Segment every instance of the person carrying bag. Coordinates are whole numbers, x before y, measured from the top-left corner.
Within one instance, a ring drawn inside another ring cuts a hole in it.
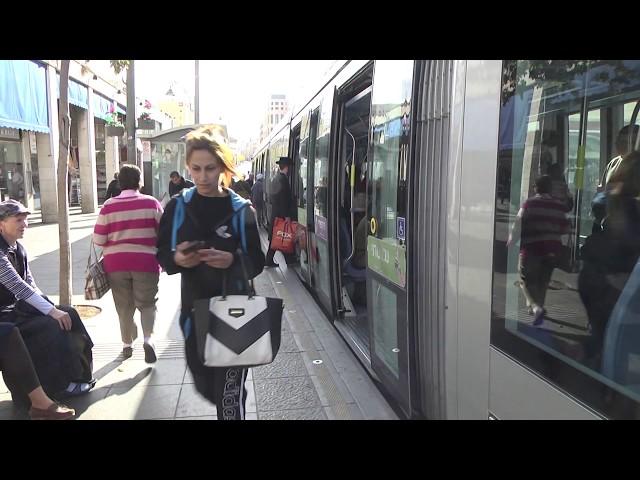
[[[262,272],[265,260],[261,248],[255,213],[249,202],[227,187],[235,173],[232,153],[219,133],[207,127],[203,127],[188,134],[186,138],[186,163],[196,186],[185,190],[169,202],[160,221],[157,259],[167,274],[181,273],[181,305],[180,324],[185,340],[185,349],[187,364],[193,377],[196,390],[216,406],[218,420],[237,420],[245,418],[246,389],[244,385],[248,371],[246,367],[257,364],[238,357],[245,349],[234,347],[240,352],[234,361],[215,361],[214,366],[208,366],[213,356],[205,355],[202,345],[203,337],[207,342],[210,315],[206,307],[214,303],[213,313],[214,317],[223,316],[219,311],[225,311],[229,321],[237,326],[245,319],[250,320],[247,330],[251,330],[258,315],[246,306],[259,304],[248,298],[247,282]],[[243,299],[225,310],[218,310],[215,305],[225,303],[219,297],[225,297],[230,304],[233,295],[241,295]],[[275,330],[270,330],[273,356],[278,349],[274,343]],[[228,346],[234,342],[219,338]],[[238,337],[248,345],[247,337]],[[216,327],[211,337],[216,338]]]

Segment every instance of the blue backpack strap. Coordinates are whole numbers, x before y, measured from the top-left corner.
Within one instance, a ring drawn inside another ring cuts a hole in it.
[[[186,203],[190,202],[196,190],[195,186],[188,189],[184,189],[177,198],[176,207],[174,212],[172,228],[172,238],[171,245],[172,251],[176,251],[177,239],[177,232],[184,222]]]
[[[242,249],[245,254],[248,254],[246,239],[245,224],[245,214],[246,208],[248,204],[246,204],[240,208],[240,210],[235,212],[233,219],[233,223],[234,233],[238,234],[239,231],[240,237]]]
[[[177,240],[177,234],[178,230],[184,221],[185,213],[185,202],[181,194],[177,199],[174,213],[173,218],[172,229],[171,246],[171,250],[174,251],[176,250]]]

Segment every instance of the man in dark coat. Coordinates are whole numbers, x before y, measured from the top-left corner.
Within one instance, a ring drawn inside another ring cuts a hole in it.
[[[105,201],[110,198],[116,197],[116,196],[120,195],[121,191],[118,181],[118,172],[114,173],[114,178],[110,183],[107,190],[105,198]]]
[[[173,171],[170,175],[169,192],[169,196],[172,197],[180,192],[184,189],[193,187],[194,183],[188,180],[184,179],[177,171]]]
[[[288,174],[291,161],[290,157],[280,157],[276,163],[279,165],[280,171],[272,181],[271,186],[270,199],[272,208],[271,213],[269,236],[271,242],[272,231],[275,219],[279,217],[288,220],[291,218],[293,205],[291,191],[288,178]],[[275,253],[270,244],[266,259],[265,267],[276,267],[279,265],[272,260]]]
[[[252,203],[255,208],[257,213],[258,225],[263,226],[264,197],[264,184],[263,180],[264,176],[261,172],[256,175],[256,180],[251,190],[251,199]]]

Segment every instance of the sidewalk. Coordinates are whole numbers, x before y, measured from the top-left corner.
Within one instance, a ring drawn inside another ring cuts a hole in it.
[[[292,271],[287,271],[285,261],[280,261],[281,268],[266,270],[255,279],[256,290],[261,295],[282,297],[285,302],[282,343],[278,356],[272,364],[250,370],[247,382],[247,419],[398,419],[364,369]],[[162,274],[160,279],[155,337],[158,360],[153,366],[144,363],[141,337],[135,342],[133,356],[125,361],[122,357],[118,321],[111,293],[96,301],[84,301],[84,275],[90,244],[90,237],[97,215],[76,212],[70,217],[73,264],[73,291],[75,305],[93,305],[102,309],[101,313],[84,321],[85,325],[94,342],[94,376],[98,381],[95,389],[86,396],[70,400],[68,404],[76,409],[78,419],[216,419],[216,408],[196,392],[185,361],[183,339],[178,324],[180,296],[180,276]],[[31,270],[38,285],[53,301],[57,301],[59,268],[58,229],[57,224],[35,224],[28,229],[22,242],[29,252]],[[0,378],[0,419],[22,418],[13,408],[10,395]],[[135,315],[140,333],[139,313]]]

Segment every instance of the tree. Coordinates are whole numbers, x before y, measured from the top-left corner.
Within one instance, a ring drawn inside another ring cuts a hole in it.
[[[68,96],[68,89],[70,60],[62,60],[60,72],[59,134],[59,156],[57,165],[58,213],[59,221],[60,267],[59,279],[60,293],[60,305],[72,305],[72,270],[69,222],[68,180],[68,167],[70,136],[70,120]]]
[[[584,77],[590,70],[598,69],[598,73],[594,76],[593,80],[609,83],[611,91],[622,91],[637,82],[638,72],[627,67],[622,60],[524,60],[520,61],[512,60],[503,61],[502,84],[502,104],[506,105],[510,98],[518,91],[522,91],[528,87],[540,86],[549,87],[555,85],[565,88],[571,82]]]
[[[57,167],[58,211],[59,221],[60,267],[59,279],[60,293],[60,305],[72,305],[72,265],[69,222],[68,173],[70,138],[70,120],[68,94],[70,60],[62,60],[60,71],[59,131],[59,155]],[[131,61],[127,60],[113,60],[109,62],[117,75],[125,68],[129,68]]]
[[[110,60],[110,64],[115,73],[120,74],[125,68],[127,71],[127,78],[126,82],[127,96],[127,116],[126,125],[127,147],[127,162],[133,164],[137,164],[135,140],[135,94],[134,71],[134,60]]]
[[[128,68],[129,64],[130,64],[130,60],[110,60],[110,64],[112,68],[116,74],[120,74],[124,69]]]

